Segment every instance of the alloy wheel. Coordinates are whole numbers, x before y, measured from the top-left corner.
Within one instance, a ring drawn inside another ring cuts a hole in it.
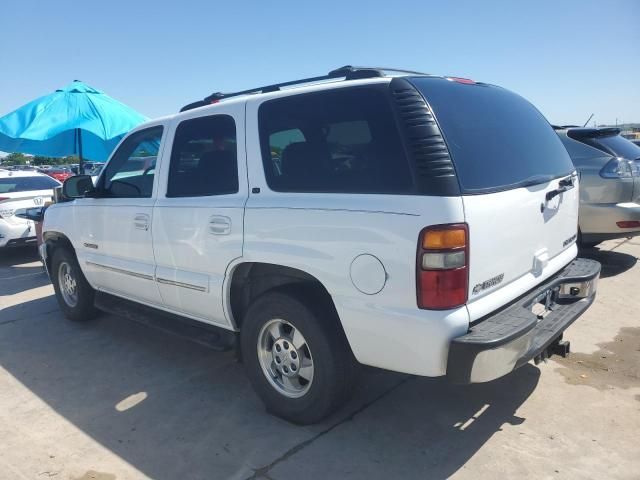
[[[78,294],[77,283],[74,272],[71,266],[68,262],[62,262],[59,267],[58,274],[58,278],[59,288],[64,301],[69,307],[75,307],[78,303]]]
[[[259,362],[265,377],[280,394],[290,398],[298,398],[306,394],[310,388],[313,381],[314,367],[310,349],[304,336],[297,328],[287,321],[280,319],[272,319],[263,326],[258,336],[257,351]]]

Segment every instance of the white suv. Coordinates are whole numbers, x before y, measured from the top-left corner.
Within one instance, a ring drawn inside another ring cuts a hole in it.
[[[36,245],[36,230],[33,222],[15,215],[17,210],[33,207],[40,207],[51,201],[53,196],[53,189],[62,185],[58,181],[46,175],[32,171],[22,171],[0,170],[0,248],[30,244]]]
[[[561,334],[593,301],[600,268],[598,262],[577,258],[578,179],[566,150],[544,117],[524,99],[499,87],[464,79],[398,72],[393,77],[378,69],[345,67],[324,76],[231,94],[217,94],[185,107],[181,113],[141,125],[121,142],[102,172],[95,187],[86,175],[67,180],[63,194],[75,200],[53,205],[46,213],[42,253],[63,311],[72,320],[86,320],[100,307],[172,329],[178,325],[201,341],[239,348],[252,384],[271,412],[296,423],[315,422],[337,408],[350,392],[359,363],[422,376],[446,376],[458,383],[484,382],[502,376],[531,360],[569,349]]]

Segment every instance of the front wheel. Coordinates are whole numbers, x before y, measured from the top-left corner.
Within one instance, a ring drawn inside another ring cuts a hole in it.
[[[241,331],[242,358],[249,378],[255,390],[271,413],[294,423],[303,424],[315,423],[339,408],[351,392],[354,382],[357,366],[334,312],[323,299],[313,295],[296,295],[284,292],[272,292],[263,295],[251,305],[245,317]]]
[[[95,291],[88,283],[82,272],[74,254],[66,248],[56,248],[53,253],[52,262],[51,276],[57,301],[65,316],[70,319],[76,321],[83,321],[88,320],[96,316],[98,312],[94,305],[94,299]]]

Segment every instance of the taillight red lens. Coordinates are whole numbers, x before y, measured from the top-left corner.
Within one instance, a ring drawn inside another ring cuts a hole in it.
[[[468,292],[469,241],[468,228],[467,224],[448,224],[428,227],[421,232],[418,244],[417,259],[417,299],[418,307],[424,309],[450,309],[466,304]]]
[[[465,78],[457,77],[448,77],[446,78],[450,80],[459,83],[472,85],[477,83],[473,80]]]
[[[636,228],[640,227],[640,221],[618,221],[616,223],[619,228]]]
[[[467,268],[461,268],[452,270],[440,270],[422,271],[419,273],[421,287],[419,291],[419,300],[420,308],[431,309],[447,309],[462,305],[467,301]]]

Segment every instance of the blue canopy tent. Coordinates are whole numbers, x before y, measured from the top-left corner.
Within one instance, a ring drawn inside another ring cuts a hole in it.
[[[97,161],[105,161],[123,136],[133,128],[147,120],[147,118],[101,91],[76,80],[67,86],[48,95],[39,98],[0,118],[0,151],[17,152],[55,157],[78,155],[80,162],[80,172],[85,158]]]

